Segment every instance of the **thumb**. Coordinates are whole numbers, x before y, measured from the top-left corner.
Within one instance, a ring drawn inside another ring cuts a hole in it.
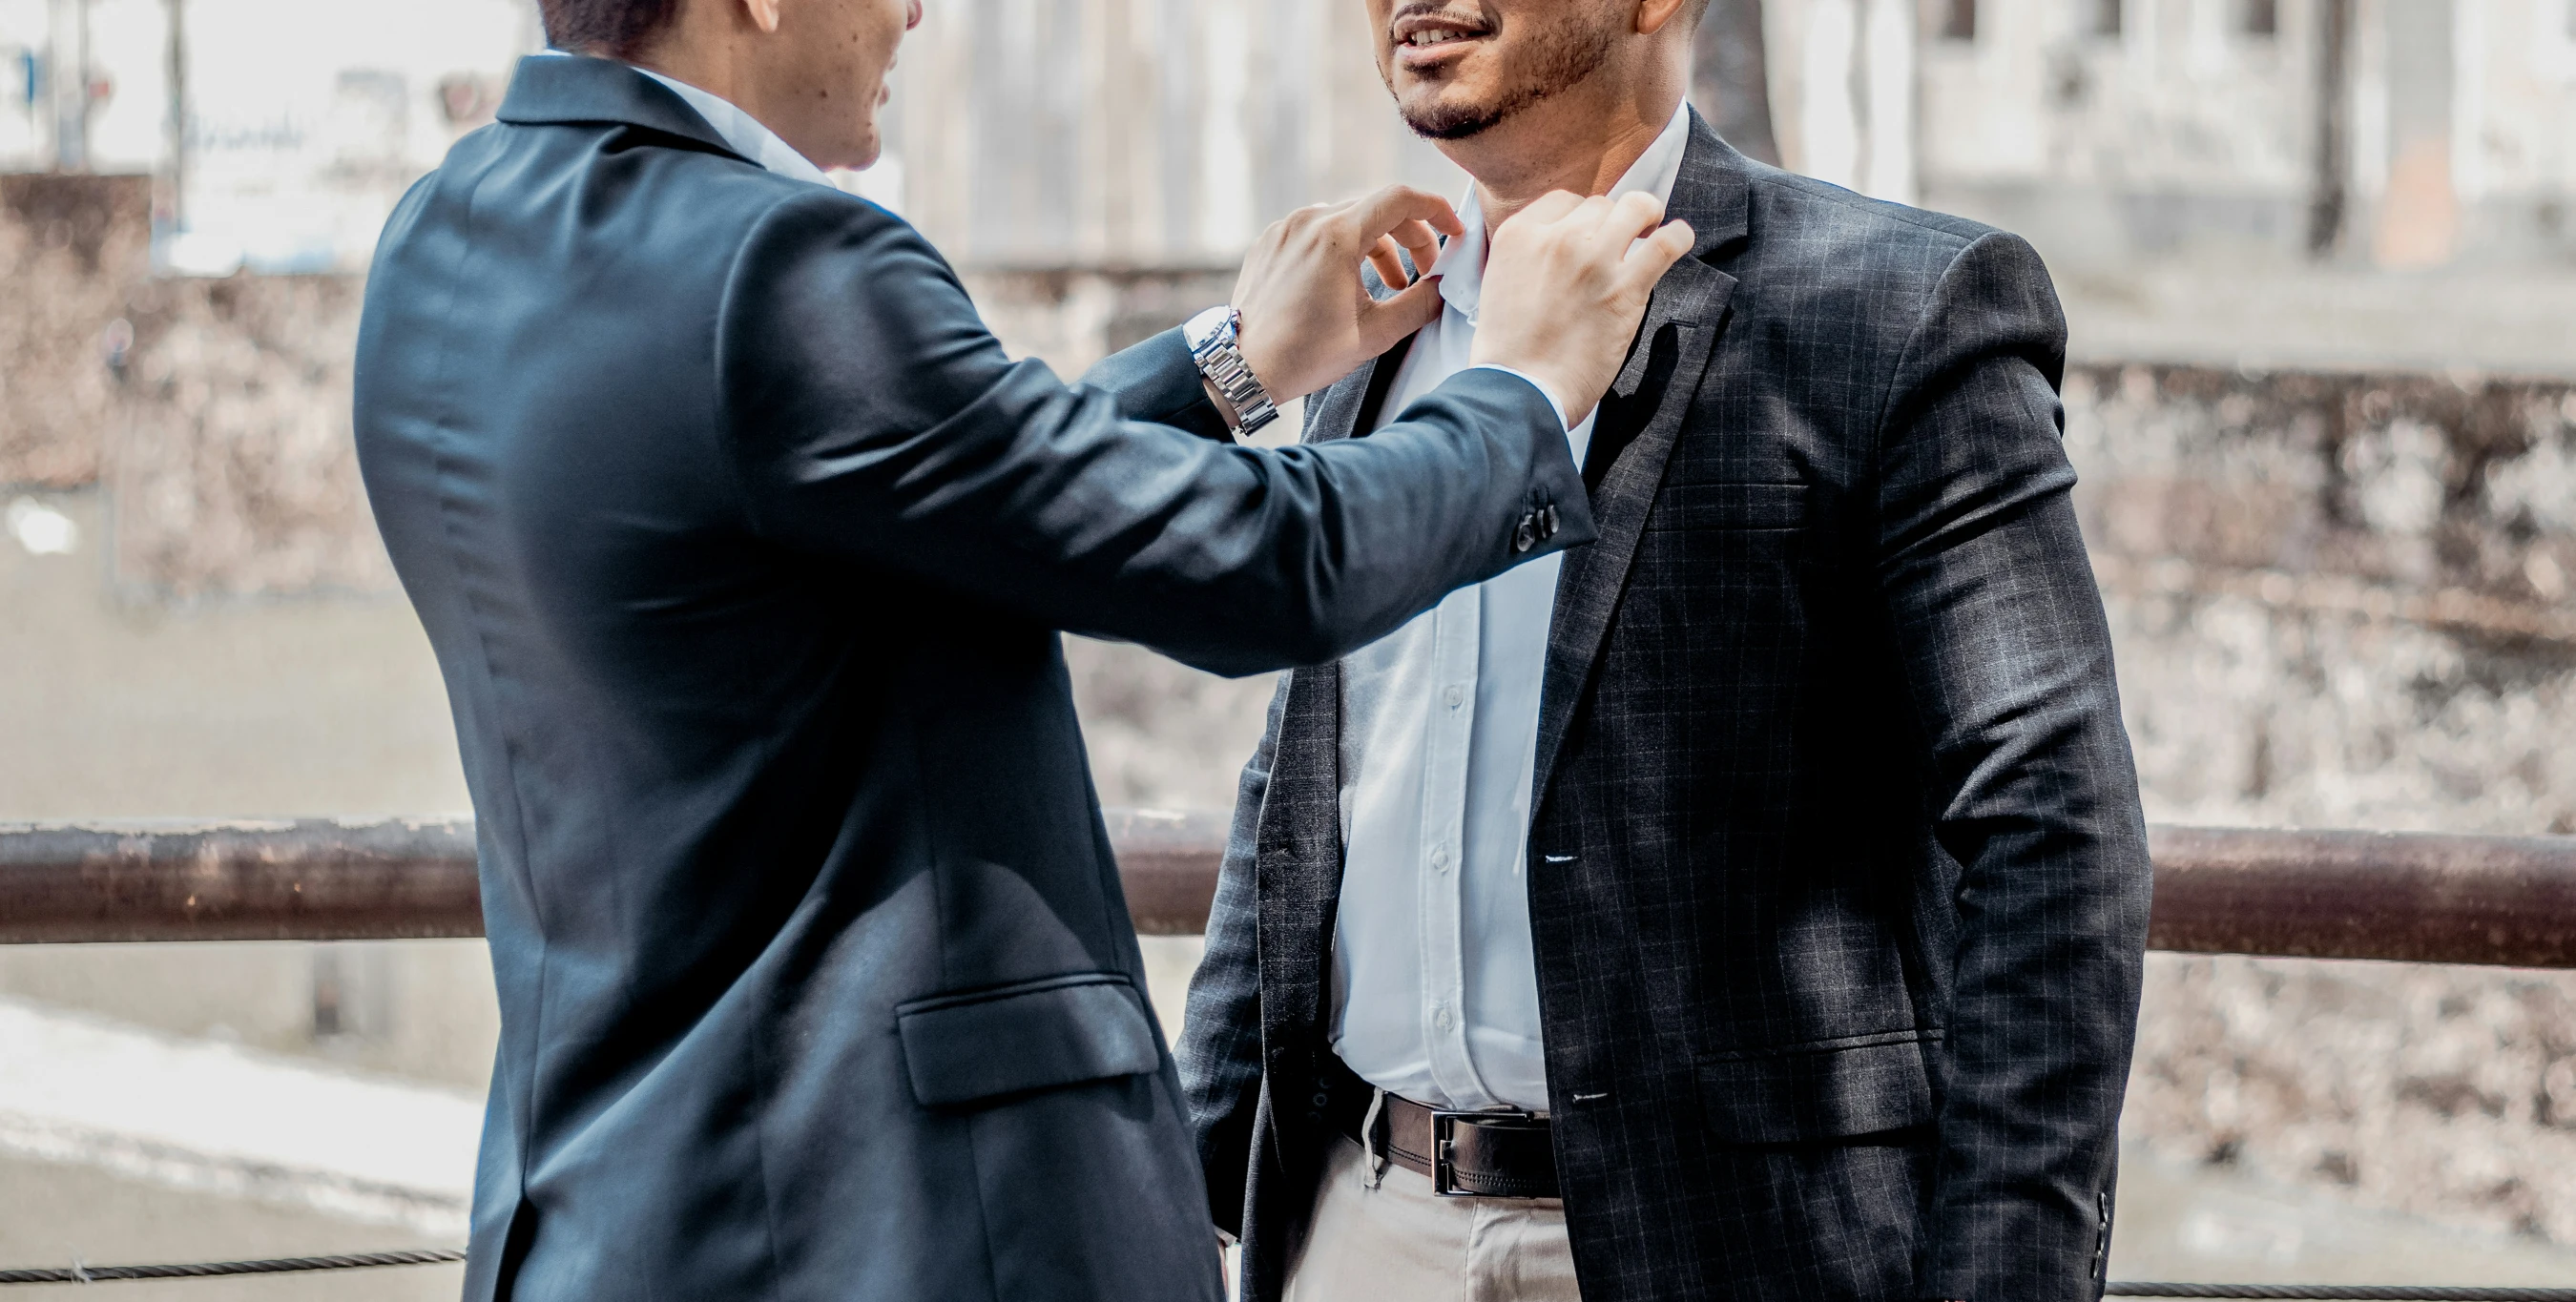
[[[1360,334],[1372,352],[1382,352],[1403,337],[1419,331],[1438,317],[1444,306],[1440,296],[1441,276],[1431,275],[1420,279],[1393,297],[1375,302],[1364,309]]]

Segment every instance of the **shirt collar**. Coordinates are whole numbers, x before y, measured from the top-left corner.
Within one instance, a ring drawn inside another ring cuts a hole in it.
[[[707,120],[735,151],[769,171],[788,177],[827,186],[832,184],[824,172],[748,113],[719,96],[648,69],[636,69],[667,87]]]
[[[729,148],[760,167],[783,176],[828,186],[832,184],[824,172],[747,112],[715,94],[657,72],[630,64],[634,69],[673,92],[713,128]],[[545,54],[569,57],[564,51],[549,50]]]
[[[1433,269],[1441,276],[1441,295],[1448,306],[1458,311],[1471,325],[1476,321],[1487,249],[1485,228],[1478,188],[1472,184],[1457,211],[1465,232],[1447,242]],[[1666,126],[1608,192],[1613,197],[1639,191],[1651,193],[1669,205],[1690,137],[1688,101],[1678,104]]]

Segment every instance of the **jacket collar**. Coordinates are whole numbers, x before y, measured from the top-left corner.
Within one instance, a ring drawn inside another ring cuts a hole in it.
[[[569,124],[627,124],[679,137],[721,153],[755,163],[730,146],[721,134],[677,95],[637,70],[608,59],[548,54],[522,57],[495,118],[514,125]]]
[[[1748,238],[1751,164],[1716,134],[1695,108],[1688,108],[1689,138],[1667,206],[1667,216],[1687,220],[1694,230],[1694,250],[1660,283],[1627,364],[1612,388],[1615,395],[1633,397],[1646,372],[1655,335],[1678,314],[1706,309],[1711,276],[1731,288],[1733,280],[1705,265]],[[1319,442],[1354,436],[1371,421],[1411,343],[1409,336],[1386,354],[1308,400],[1318,407],[1307,428],[1306,441]],[[1371,276],[1372,292],[1380,290]]]

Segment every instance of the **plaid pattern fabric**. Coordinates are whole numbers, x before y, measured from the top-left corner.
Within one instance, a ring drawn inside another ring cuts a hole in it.
[[[1598,425],[1586,474],[1601,539],[1567,556],[1542,708],[1529,874],[1559,1168],[1584,1295],[1592,1302],[1778,1298],[2086,1302],[2097,1297],[2147,913],[2149,863],[2102,611],[2071,508],[2057,397],[2065,329],[2044,266],[2023,241],[1970,223],[1879,203],[1743,160],[1698,121],[1670,209],[1693,223],[1700,247],[1666,278]],[[1341,852],[1337,840],[1338,679],[1329,665],[1290,676],[1245,782],[1180,1054],[1219,1222],[1244,1234],[1249,1302],[1277,1298],[1326,1146],[1313,1100]],[[1310,402],[1309,439],[1343,437],[1363,425],[1394,367],[1385,359]]]

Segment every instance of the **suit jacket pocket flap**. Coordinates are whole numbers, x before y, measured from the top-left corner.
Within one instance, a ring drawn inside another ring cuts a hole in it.
[[[1910,1031],[1875,1035],[1784,1051],[1717,1055],[1699,1064],[1701,1095],[1714,1134],[1725,1143],[1790,1143],[1845,1138],[1923,1125],[1932,1119],[1932,1101],[1924,1063],[1927,1041],[1939,1037]]]
[[[969,994],[935,997],[898,1006],[896,1013],[911,1085],[918,1102],[929,1107],[952,1106],[998,1096],[1154,1071],[1160,1067],[1160,1045],[1137,991],[1125,975],[1090,973],[1037,980]]]

